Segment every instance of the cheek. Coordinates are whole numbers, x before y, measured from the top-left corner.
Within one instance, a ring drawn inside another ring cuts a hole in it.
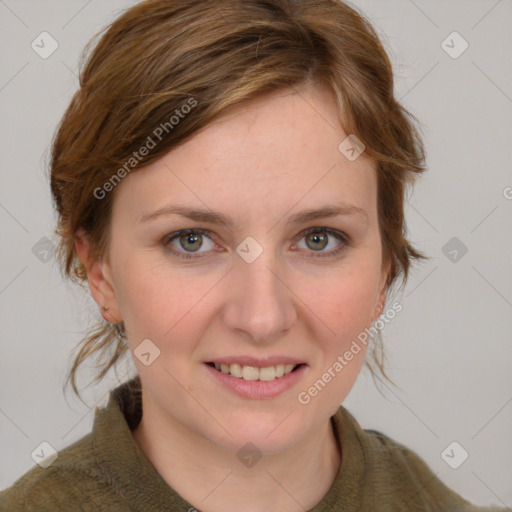
[[[301,284],[299,293],[308,307],[318,318],[323,325],[333,344],[338,344],[342,341],[357,335],[361,331],[370,325],[375,306],[379,281],[379,273],[376,265],[370,264],[355,266],[346,266],[338,272],[332,272],[328,278],[308,281],[305,285]]]
[[[167,266],[162,266],[161,262],[154,263],[148,259],[146,254],[139,257],[125,258],[117,274],[118,282],[116,288],[119,306],[130,342],[134,349],[142,339],[149,338],[162,348],[171,346],[174,355],[191,351],[198,340],[204,327],[201,320],[208,318],[208,295],[220,278],[214,273],[195,275],[191,269],[187,271],[172,269]]]
[[[339,406],[345,399],[352,388],[361,371],[370,340],[368,328],[371,324],[371,314],[375,298],[375,294],[372,280],[365,281],[355,276],[350,278],[340,279],[340,283],[325,289],[320,298],[316,298],[312,310],[318,313],[321,321],[316,321],[317,330],[313,338],[318,350],[306,388],[302,390],[311,400],[315,400],[314,407],[319,409],[326,408],[330,415],[334,414]]]
[[[332,409],[332,414],[349,393],[361,370],[370,339],[368,334],[373,314],[380,275],[377,262],[370,258],[365,262],[362,257],[356,264],[345,266],[336,273],[332,273],[332,279],[322,279],[317,282],[317,286],[312,286],[313,280],[310,281],[310,286],[301,288],[302,296],[307,296],[305,302],[311,312],[307,314],[313,319],[315,330],[313,338],[319,350],[313,368],[313,372],[308,383],[314,387],[311,392],[323,395],[317,403],[318,408],[321,402]],[[318,282],[322,284],[319,290]]]

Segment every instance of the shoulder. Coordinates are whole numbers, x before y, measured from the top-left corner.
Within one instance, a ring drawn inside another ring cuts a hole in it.
[[[368,429],[361,429],[361,435],[366,457],[369,463],[370,473],[376,501],[386,500],[391,494],[398,495],[404,507],[396,510],[428,510],[458,512],[500,512],[506,509],[497,507],[478,507],[472,504],[442,482],[422,458],[415,452],[380,431]]]
[[[0,512],[19,512],[68,511],[73,504],[79,503],[87,506],[80,509],[89,511],[100,510],[93,506],[94,496],[106,484],[104,475],[94,459],[91,435],[90,433],[57,453],[59,457],[46,468],[35,465],[18,479],[8,488],[0,492]]]
[[[96,407],[92,431],[78,440],[58,452],[55,460],[45,468],[36,465],[20,477],[8,488],[0,492],[0,512],[67,512],[78,510],[85,512],[95,512],[109,510],[128,510],[134,492],[127,492],[127,488],[131,490],[131,481],[135,474],[153,483],[147,475],[148,471],[159,484],[158,475],[149,461],[143,458],[131,436],[131,427],[139,421],[142,413],[140,394],[140,381],[137,377],[112,390],[106,406]]]

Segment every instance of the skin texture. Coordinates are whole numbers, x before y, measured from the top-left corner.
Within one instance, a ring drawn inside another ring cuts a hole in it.
[[[143,339],[149,339],[160,349],[160,355],[149,367],[132,357],[143,384],[143,418],[133,437],[165,481],[193,505],[204,511],[306,510],[317,504],[328,491],[336,475],[341,459],[329,420],[350,391],[364,362],[364,348],[305,406],[296,397],[311,386],[382,312],[388,266],[383,262],[377,212],[377,183],[374,163],[362,155],[351,163],[337,148],[347,136],[338,119],[335,99],[327,90],[313,85],[297,91],[289,90],[258,99],[230,112],[158,161],[125,177],[116,188],[109,251],[102,261],[88,260],[89,245],[84,233],[77,233],[76,248],[88,270],[89,287],[106,320],[114,322],[124,321],[132,354]],[[307,364],[305,373],[294,387],[271,399],[244,399],[219,384],[203,363],[225,356],[268,356],[292,356]],[[235,220],[232,229],[171,214],[140,223],[142,215],[175,203],[220,211]],[[319,219],[295,225],[286,225],[287,218],[303,209],[317,208],[342,201],[364,209],[368,216],[350,215]],[[264,250],[252,263],[245,262],[235,250],[250,235]],[[242,465],[236,453],[249,441],[264,455],[253,468]],[[164,244],[166,235],[191,228],[207,230],[209,235],[187,244],[186,236]],[[349,235],[347,244],[320,230],[320,241],[302,233],[307,229],[326,227]],[[182,259],[171,252],[198,255],[199,258]],[[336,256],[324,256],[337,247],[343,248]]]

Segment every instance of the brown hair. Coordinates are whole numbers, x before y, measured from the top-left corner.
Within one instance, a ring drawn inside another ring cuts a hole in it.
[[[85,56],[95,38],[89,42],[82,55],[78,89],[64,115],[52,142],[51,163],[51,189],[58,216],[56,232],[60,238],[58,254],[64,276],[83,284],[88,277],[74,247],[74,238],[78,228],[83,228],[91,241],[93,258],[101,258],[107,250],[113,193],[99,195],[97,191],[116,174],[120,179],[128,161],[147,141],[156,128],[167,122],[167,129],[157,144],[143,159],[131,166],[138,169],[158,159],[208,125],[229,108],[269,93],[310,83],[327,86],[336,98],[345,131],[358,137],[366,146],[365,155],[377,162],[379,225],[383,247],[383,258],[391,262],[387,291],[401,274],[404,285],[412,259],[426,258],[407,241],[404,214],[404,198],[407,186],[424,170],[425,157],[423,143],[415,124],[416,118],[394,99],[392,66],[375,30],[363,16],[339,0],[152,0],[146,0],[130,8],[95,37],[101,37],[84,64]],[[76,370],[89,356],[96,355],[106,360],[94,382],[99,381],[127,350],[123,323],[110,324],[102,320],[83,340],[67,377],[77,395]],[[196,103],[191,113],[180,117],[179,122],[171,128],[168,119],[192,99]],[[377,343],[371,347],[373,360],[385,377],[382,347]],[[366,362],[373,376],[376,371]]]

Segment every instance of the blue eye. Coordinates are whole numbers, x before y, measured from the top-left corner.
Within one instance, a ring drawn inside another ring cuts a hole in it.
[[[300,240],[307,239],[307,244],[306,249],[313,247],[311,252],[316,253],[313,257],[334,257],[349,245],[350,239],[346,234],[333,229],[320,227],[321,228],[310,228],[302,232]],[[206,239],[211,243],[210,249],[214,248],[215,244],[206,230],[198,229],[187,229],[170,234],[163,239],[163,244],[166,248],[170,248],[171,254],[184,258],[203,258],[202,254],[209,252],[207,251],[199,251],[204,245],[203,240]],[[328,251],[323,250],[329,245],[329,238],[337,239],[338,243]],[[176,240],[180,247],[171,244]],[[319,250],[315,250],[314,245],[319,245]]]

